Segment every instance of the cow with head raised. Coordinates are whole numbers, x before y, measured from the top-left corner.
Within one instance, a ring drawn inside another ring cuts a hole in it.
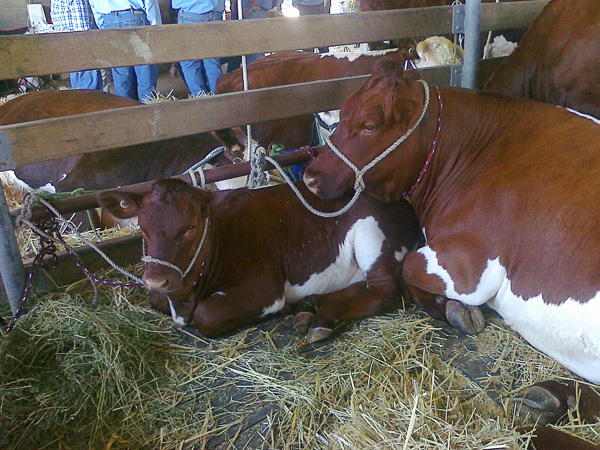
[[[401,279],[402,259],[422,242],[418,223],[407,201],[387,205],[365,196],[361,197],[349,211],[336,218],[325,218],[314,215],[303,206],[289,187],[284,185],[255,190],[246,189],[208,193],[177,180],[160,180],[146,195],[109,190],[99,194],[100,204],[120,219],[138,214],[146,251],[144,283],[151,292],[150,300],[154,307],[168,314],[180,325],[192,324],[204,335],[211,337],[227,334],[242,326],[256,322],[308,297],[318,310],[300,312],[296,317],[295,328],[309,331],[309,341],[324,340],[341,321],[375,315],[394,310],[412,300]],[[338,210],[343,201],[326,201],[311,195],[301,183],[298,187],[314,206],[323,211]],[[424,305],[435,314],[436,304]]]
[[[471,307],[487,304],[530,343],[590,382],[600,384],[600,213],[596,202],[600,191],[600,127],[562,108],[532,101],[457,88],[429,86],[405,73],[391,60],[345,101],[341,109],[341,120],[328,145],[307,168],[303,179],[310,190],[321,197],[336,198],[356,188],[384,201],[393,203],[408,195],[427,239],[426,245],[406,256],[402,275],[408,285]],[[543,414],[559,405],[566,396],[552,397],[552,389],[541,389],[522,403]],[[600,402],[596,403],[595,415],[600,411]]]

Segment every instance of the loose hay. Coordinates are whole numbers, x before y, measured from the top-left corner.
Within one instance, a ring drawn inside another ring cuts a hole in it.
[[[1,448],[196,448],[291,448],[462,449],[523,448],[526,437],[514,431],[519,422],[514,420],[504,401],[495,403],[481,386],[487,380],[471,380],[438,356],[445,339],[437,323],[416,313],[399,313],[361,321],[319,350],[309,350],[303,339],[290,335],[291,317],[240,331],[227,339],[209,340],[173,327],[169,318],[145,308],[145,293],[138,289],[103,290],[99,308],[90,307],[90,293],[79,286],[69,292],[37,298],[38,303],[9,336],[0,338],[0,427],[5,431],[0,437]],[[564,370],[495,321],[475,341],[489,346],[498,362],[492,381],[502,378],[503,401],[524,383],[567,374]],[[600,443],[598,424],[584,426],[574,423],[562,429]]]

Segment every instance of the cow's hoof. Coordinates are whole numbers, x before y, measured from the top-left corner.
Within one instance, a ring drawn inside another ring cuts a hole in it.
[[[524,394],[513,397],[511,401],[515,413],[522,417],[529,417],[535,422],[544,425],[551,423],[556,423],[566,412],[566,407],[559,397],[549,390],[537,385],[533,385]]]
[[[308,332],[307,339],[308,343],[314,343],[323,340],[327,338],[332,334],[332,330],[327,328],[318,327],[310,329]]]
[[[304,311],[298,313],[294,316],[293,329],[296,334],[305,334],[307,333],[314,314],[311,312]]]
[[[460,302],[453,300],[448,300],[445,306],[446,318],[451,325],[464,333],[474,335],[483,331],[485,324],[485,320],[479,308],[465,305]]]

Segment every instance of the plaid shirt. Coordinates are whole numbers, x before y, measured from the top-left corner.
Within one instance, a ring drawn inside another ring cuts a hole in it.
[[[62,32],[83,31],[97,28],[91,8],[87,0],[51,0],[51,7],[50,16],[56,32]]]

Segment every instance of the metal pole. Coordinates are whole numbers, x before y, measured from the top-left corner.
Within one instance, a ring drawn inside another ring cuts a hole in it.
[[[15,314],[19,306],[25,287],[25,270],[16,239],[12,222],[9,215],[9,211],[2,183],[0,181],[0,272],[12,313]]]
[[[477,70],[479,58],[480,13],[481,9],[481,0],[466,0],[465,13],[465,43],[463,67],[462,87],[473,89],[476,88]]]

